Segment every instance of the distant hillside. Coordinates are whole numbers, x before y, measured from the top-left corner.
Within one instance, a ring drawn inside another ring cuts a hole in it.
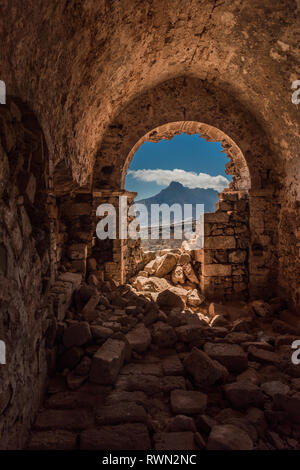
[[[204,204],[204,212],[214,212],[216,208],[216,204],[218,200],[218,192],[212,189],[204,189],[200,188],[190,189],[177,182],[171,182],[169,186],[161,191],[156,195],[149,198],[143,199],[135,202],[144,204],[148,210],[149,218],[151,211],[151,204],[166,204],[171,205],[176,203],[181,205],[183,213],[184,204],[193,204],[193,219],[196,215],[196,204]],[[140,223],[142,227],[147,222],[140,216]],[[171,216],[171,222],[173,222],[172,214]],[[175,217],[175,222],[179,221]],[[150,218],[149,219],[148,223],[150,223]]]

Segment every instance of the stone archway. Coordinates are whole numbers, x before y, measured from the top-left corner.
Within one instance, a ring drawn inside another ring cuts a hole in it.
[[[271,295],[276,293],[278,264],[277,251],[277,225],[278,211],[277,196],[278,178],[268,141],[268,137],[250,110],[242,103],[236,100],[230,90],[221,87],[215,88],[212,83],[193,77],[177,77],[159,84],[137,96],[121,110],[108,127],[98,151],[93,173],[93,191],[99,192],[99,189],[122,191],[126,171],[134,152],[145,138],[156,139],[158,134],[151,134],[161,128],[168,135],[179,124],[178,131],[182,126],[190,133],[197,122],[201,123],[202,135],[223,141],[225,149],[234,164],[227,170],[235,176],[236,189],[249,189],[249,224],[251,236],[249,242],[249,292],[252,297],[264,296],[266,291]],[[245,187],[240,186],[243,180]]]
[[[170,140],[176,135],[183,133],[188,135],[199,134],[203,138],[209,142],[220,142],[226,154],[230,160],[226,166],[226,172],[235,178],[230,185],[231,189],[240,190],[249,190],[251,187],[251,180],[249,170],[245,159],[241,151],[232,139],[220,130],[210,125],[192,121],[181,121],[179,122],[172,122],[158,127],[150,131],[140,139],[133,147],[129,153],[125,162],[122,173],[121,186],[124,187],[126,174],[130,164],[135,154],[144,142],[158,142],[163,139]]]
[[[204,213],[204,246],[200,249],[195,250],[191,249],[192,257],[199,266],[197,270],[199,275],[202,294],[207,298],[216,299],[231,299],[247,298],[249,294],[249,258],[250,238],[249,215],[249,199],[248,194],[251,187],[251,179],[247,164],[242,152],[232,139],[220,130],[212,126],[192,121],[182,121],[169,123],[158,127],[150,131],[137,142],[129,153],[125,162],[122,174],[121,187],[124,187],[125,179],[128,168],[136,152],[144,142],[158,142],[163,139],[169,140],[183,132],[188,135],[197,134],[209,141],[221,142],[224,151],[230,160],[226,166],[226,172],[233,176],[231,183],[219,197],[215,213]],[[127,253],[127,263],[129,257]]]

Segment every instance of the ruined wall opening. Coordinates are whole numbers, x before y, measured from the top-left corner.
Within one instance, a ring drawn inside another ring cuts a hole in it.
[[[135,203],[139,206],[143,204],[138,218],[141,228],[141,245],[144,251],[152,250],[156,251],[165,248],[180,248],[184,237],[182,221],[185,221],[186,231],[188,223],[192,227],[192,220],[196,219],[196,205],[204,204],[204,212],[215,212],[219,192],[221,192],[231,184],[225,173],[225,166],[228,161],[220,143],[207,142],[197,134],[189,135],[182,133],[167,139],[163,138],[157,142],[144,142],[134,155],[127,173],[125,188],[137,192]],[[159,223],[159,236],[156,240],[150,235],[156,223]],[[162,234],[162,225],[165,230],[170,226],[170,236]],[[178,224],[181,224],[182,234],[174,232],[174,227],[179,231]],[[161,209],[160,213],[156,215],[157,204]]]
[[[48,369],[51,365],[54,352],[53,345],[47,341],[47,332],[53,320],[53,313],[45,307],[45,301],[51,286],[53,271],[51,210],[56,204],[49,200],[50,174],[50,164],[46,142],[42,129],[35,115],[28,105],[15,97],[8,96],[6,104],[0,106],[0,251],[0,338],[5,344],[6,356],[4,364],[0,369],[1,386],[0,397],[0,413],[2,417],[0,425],[0,448],[21,448],[24,444],[31,421],[40,404],[44,391]]]
[[[249,229],[250,239],[247,243],[249,254],[248,259],[249,277],[248,290],[251,298],[263,298],[276,294],[278,283],[278,259],[276,249],[278,241],[278,192],[275,187],[279,177],[274,166],[274,160],[269,144],[269,138],[264,129],[258,122],[250,109],[246,109],[244,104],[234,98],[234,91],[222,86],[216,88],[213,83],[193,77],[178,76],[165,81],[139,93],[118,112],[108,127],[95,156],[95,162],[92,179],[92,191],[98,194],[103,190],[125,195],[124,184],[127,170],[134,154],[145,139],[157,139],[157,134],[150,135],[154,130],[163,129],[167,136],[169,132],[198,133],[207,140],[220,141],[228,156],[236,163],[229,172],[233,175],[234,186],[230,190],[248,195]],[[127,246],[115,249],[120,253],[114,259],[110,268],[111,272],[118,270],[120,266],[126,266],[126,258]],[[231,239],[229,245],[233,251],[234,244]],[[257,250],[257,246],[261,246],[260,255]],[[239,202],[240,207],[245,203]]]
[[[171,140],[176,136],[181,134],[190,135],[199,135],[208,142],[219,142],[224,152],[229,159],[229,161],[226,166],[226,174],[234,176],[229,187],[234,190],[250,190],[251,184],[249,169],[244,156],[240,149],[230,137],[216,127],[202,123],[191,121],[180,121],[168,123],[153,129],[140,138],[132,148],[128,154],[122,169],[121,184],[124,187],[126,175],[130,164],[139,148],[146,142],[152,142],[156,143],[162,140]]]
[[[176,239],[175,230],[180,220],[171,220],[170,237],[164,238],[163,231],[160,224],[159,238],[154,240],[151,236],[151,218],[147,213],[146,220],[144,211],[138,214],[140,223],[141,249],[146,252],[148,258],[152,256],[151,252],[156,252],[156,257],[164,255],[168,252],[174,251],[178,258],[183,253],[189,253],[193,273],[184,273],[188,268],[176,263],[165,275],[167,280],[177,286],[183,286],[187,289],[193,289],[197,287],[207,297],[220,299],[247,298],[249,277],[248,268],[249,244],[250,242],[248,192],[251,186],[249,170],[244,157],[241,151],[231,138],[215,127],[196,122],[172,122],[154,129],[149,132],[136,143],[127,156],[122,174],[122,185],[124,185],[126,172],[129,168],[129,177],[139,178],[143,181],[167,180],[174,178],[175,180],[167,190],[169,195],[164,192],[149,198],[137,198],[145,206],[149,214],[151,210],[151,204],[159,204],[164,203],[168,200],[170,206],[179,202],[183,208],[182,201],[179,201],[180,181],[188,181],[190,174],[184,170],[184,162],[179,171],[161,170],[130,170],[129,165],[133,160],[135,154],[145,142],[157,143],[163,140],[169,141],[182,134],[198,136],[205,139],[209,142],[219,142],[221,150],[228,158],[225,173],[232,176],[231,181],[219,175],[218,184],[216,178],[205,182],[207,188],[217,184],[222,186],[215,194],[215,204],[208,204],[207,195],[197,193],[197,203],[204,203],[203,232],[204,239],[199,242],[200,235],[198,235],[197,250],[186,240],[182,229],[182,239]],[[133,273],[132,258],[136,257],[137,246],[133,252],[127,243],[125,268],[130,265],[129,275]],[[148,266],[139,273],[144,276],[155,275],[153,259]],[[138,189],[140,185],[136,185],[128,177],[127,182],[127,189]],[[195,231],[195,211],[193,211],[193,221],[190,228]],[[204,174],[193,174],[198,176],[197,182],[203,181]],[[202,166],[206,160],[203,154]],[[145,195],[146,188],[144,184],[143,190]]]

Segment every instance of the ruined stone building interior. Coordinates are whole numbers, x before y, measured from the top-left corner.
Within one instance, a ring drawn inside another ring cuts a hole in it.
[[[0,450],[7,450],[281,450],[300,450],[300,351],[300,252],[300,91],[300,19],[300,0],[11,0],[2,0],[0,7],[0,80],[5,83],[6,98],[0,107],[0,339],[5,348],[5,360],[0,365]],[[229,187],[219,194],[215,211],[204,214],[204,244],[195,250],[185,240],[178,249],[166,244],[160,251],[142,250],[139,239],[100,239],[96,236],[97,208],[102,204],[112,204],[118,214],[120,195],[133,202],[136,194],[125,189],[125,179],[130,163],[143,143],[170,139],[179,134],[198,135],[210,142],[220,142],[229,160],[225,170],[232,178]]]

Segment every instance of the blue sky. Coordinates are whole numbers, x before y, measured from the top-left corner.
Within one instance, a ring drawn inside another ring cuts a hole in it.
[[[172,140],[162,140],[158,143],[146,142],[138,149],[131,163],[126,177],[125,188],[130,191],[134,191],[139,192],[136,200],[150,197],[156,194],[162,189],[168,186],[171,181],[177,181],[188,187],[209,187],[220,191],[229,184],[231,177],[225,174],[225,165],[229,160],[222,151],[221,143],[209,142],[197,135],[188,135],[182,134],[174,137]]]

